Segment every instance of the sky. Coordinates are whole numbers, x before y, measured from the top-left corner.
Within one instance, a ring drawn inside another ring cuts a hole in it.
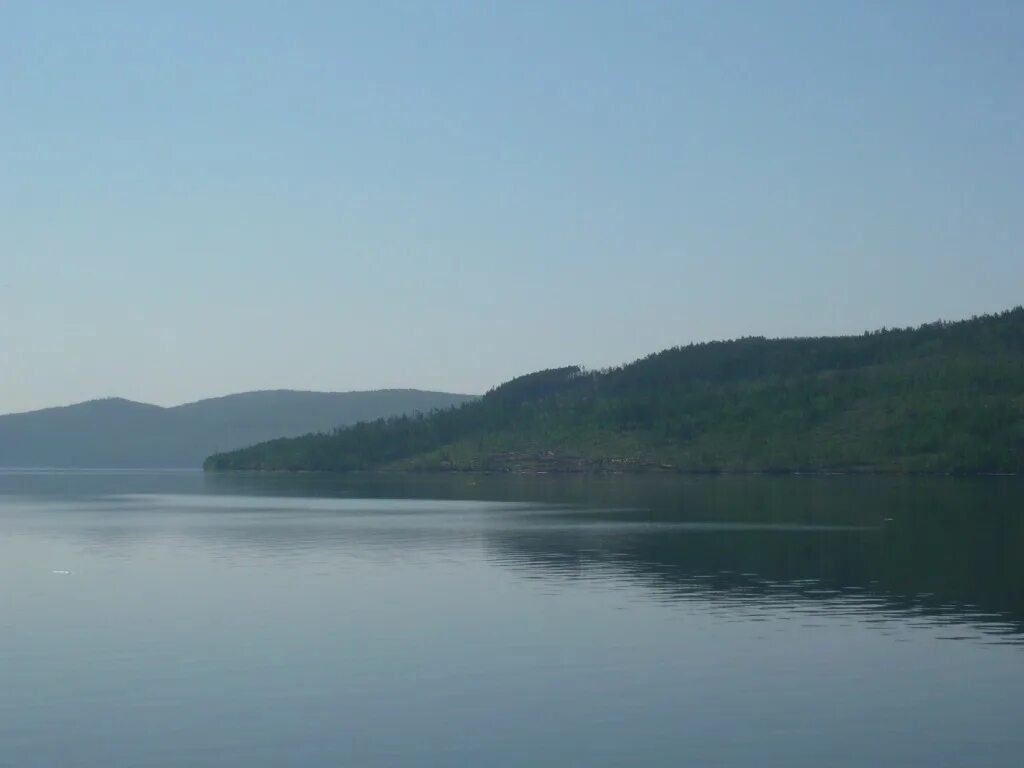
[[[600,369],[678,344],[736,337],[838,334],[995,312],[1024,302],[1024,3],[1014,1],[700,2],[191,2],[85,3],[0,3],[0,413],[116,396],[168,405],[238,391],[279,388],[342,390],[407,387],[478,393],[521,373],[570,363]]]

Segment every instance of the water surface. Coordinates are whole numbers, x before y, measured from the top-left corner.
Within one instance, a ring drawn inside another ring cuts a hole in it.
[[[1020,694],[1024,682],[1024,483],[1007,479],[763,478],[552,478],[202,475],[188,472],[0,472],[0,766],[497,766],[1019,766],[1024,747]]]

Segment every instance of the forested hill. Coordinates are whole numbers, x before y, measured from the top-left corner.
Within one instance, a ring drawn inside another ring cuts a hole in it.
[[[298,435],[385,416],[429,411],[472,400],[471,396],[414,390],[385,390],[361,392],[309,392],[280,390],[246,392],[167,408],[113,397],[74,405],[0,416],[0,467],[103,467],[112,468],[179,467],[198,468],[206,456],[217,450],[236,448],[282,435]]]
[[[518,471],[606,471],[650,469],[688,471],[1024,472],[1024,307],[1005,312],[958,322],[938,322],[911,329],[883,329],[858,336],[787,339],[748,338],[668,349],[616,369],[590,373],[575,366],[532,373],[497,387],[477,401],[428,416],[389,418],[317,435],[277,440],[208,458],[204,466],[211,470],[343,470],[377,468]]]

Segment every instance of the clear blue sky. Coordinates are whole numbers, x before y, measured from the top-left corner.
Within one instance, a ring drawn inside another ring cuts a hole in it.
[[[159,2],[9,2],[0,11],[0,413],[114,394],[164,404],[255,388],[357,389],[402,386],[476,392],[522,372],[573,362],[599,368],[680,343],[745,335],[817,335],[959,318],[1024,302],[1024,2],[504,2]]]

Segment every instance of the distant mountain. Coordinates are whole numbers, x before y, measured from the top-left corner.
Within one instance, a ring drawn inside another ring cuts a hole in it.
[[[273,438],[327,431],[359,422],[403,414],[427,413],[473,400],[474,396],[406,389],[335,393],[282,390],[247,392],[167,408],[113,397],[74,405],[0,416],[0,467],[51,467],[166,468],[200,467],[205,456],[218,451],[231,450]]]
[[[1024,473],[1024,307],[959,322],[935,322],[916,328],[880,330],[855,336],[782,339],[750,338],[677,347],[607,371],[589,372],[573,366],[529,374],[494,388],[477,401],[427,417],[386,419],[317,436],[278,440],[207,458],[207,470],[263,469],[338,470],[371,468],[473,470],[516,472],[667,471],[724,472],[860,471],[881,472]]]

